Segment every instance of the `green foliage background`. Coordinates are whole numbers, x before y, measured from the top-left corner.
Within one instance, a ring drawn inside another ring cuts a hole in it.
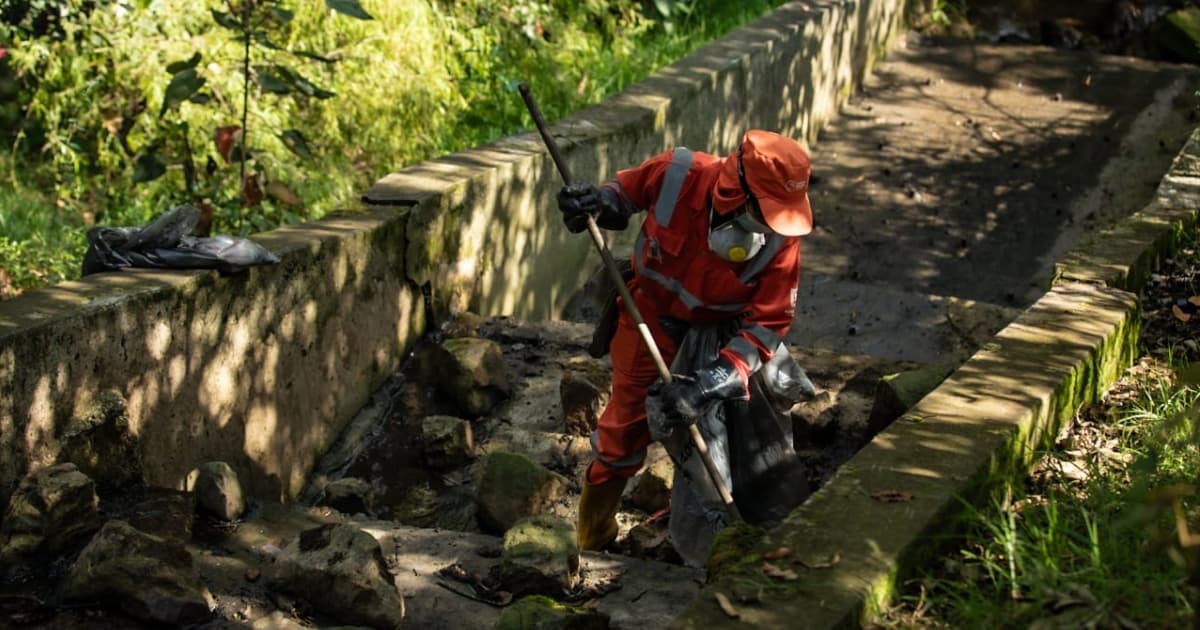
[[[0,297],[77,276],[89,225],[140,225],[178,203],[209,200],[215,209],[214,233],[245,234],[319,217],[334,209],[354,207],[363,190],[380,177],[403,166],[484,143],[531,126],[515,87],[522,79],[533,84],[546,117],[552,120],[610,96],[704,43],[782,4],[782,0],[748,0],[732,3],[715,0],[361,0],[373,20],[352,19],[321,0],[281,2],[293,15],[276,50],[255,49],[253,63],[284,63],[333,96],[327,99],[271,93],[251,84],[246,141],[254,159],[247,165],[304,201],[297,207],[270,195],[258,206],[242,207],[237,164],[223,159],[213,139],[216,128],[241,124],[243,43],[214,21],[213,10],[235,14],[245,5],[233,0],[200,2],[185,0],[0,0],[0,50],[0,141]],[[162,100],[173,75],[167,68],[196,54],[206,102],[185,101],[164,110]],[[286,146],[280,135],[291,128],[302,132],[312,154],[303,158]],[[167,166],[164,176],[134,186],[136,175],[146,173],[148,155]],[[186,190],[184,160],[187,155],[203,172],[197,189]]]

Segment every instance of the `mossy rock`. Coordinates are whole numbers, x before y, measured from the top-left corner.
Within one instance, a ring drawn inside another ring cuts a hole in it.
[[[525,597],[505,609],[494,627],[495,630],[606,630],[610,627],[608,616],[593,610],[564,605],[548,597],[536,595]]]
[[[470,423],[465,419],[443,415],[433,415],[422,418],[421,427],[423,456],[427,464],[434,467],[453,467],[468,463],[474,457],[474,446],[473,431]]]
[[[635,477],[630,495],[630,501],[633,506],[650,514],[669,507],[674,481],[675,472],[674,465],[669,457],[662,457],[649,462]]]
[[[501,347],[496,342],[486,339],[471,337],[449,339],[443,342],[435,356],[434,374],[436,379],[436,387],[471,417],[485,414],[513,392]]]
[[[506,531],[521,519],[546,511],[563,493],[567,487],[566,480],[523,455],[501,451],[497,451],[488,455],[483,464],[483,473],[478,487],[477,500],[479,521],[482,526],[497,532]]]
[[[426,528],[433,527],[436,523],[441,505],[438,492],[434,490],[430,482],[422,481],[411,486],[402,500],[392,508],[391,519],[406,526]]]
[[[58,461],[74,463],[80,471],[94,480],[102,488],[119,488],[133,484],[141,480],[142,471],[140,455],[137,448],[137,439],[130,430],[126,401],[116,390],[104,390],[95,395],[94,399],[60,431],[58,438],[60,445]]]
[[[1157,43],[1168,50],[1175,56],[1181,60],[1189,63],[1200,64],[1200,9],[1192,7],[1170,12],[1164,20],[1160,21],[1157,30]]]
[[[956,367],[953,363],[934,363],[911,370],[885,375],[878,383],[875,399],[868,422],[868,430],[873,434],[878,432],[910,409],[945,380]]]
[[[531,594],[557,594],[571,591],[578,584],[580,561],[575,526],[571,523],[552,514],[539,514],[520,521],[505,533],[503,542],[501,572],[501,580],[508,590],[516,595]]]
[[[102,525],[94,482],[69,462],[42,469],[26,477],[11,497],[0,526],[0,556],[4,565],[43,553],[55,556],[76,549],[84,544]]]
[[[171,627],[178,627],[200,623],[209,620],[215,607],[212,596],[194,567],[192,556],[182,544],[141,532],[124,521],[114,520],[106,523],[82,552],[70,571],[62,587],[64,602],[105,602],[136,618]]]
[[[738,521],[724,528],[716,535],[711,546],[708,560],[706,565],[708,581],[712,582],[724,574],[730,573],[741,563],[753,563],[758,559],[752,552],[766,534],[766,529],[742,521]]]

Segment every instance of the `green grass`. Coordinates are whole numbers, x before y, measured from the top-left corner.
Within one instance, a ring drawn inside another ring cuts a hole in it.
[[[244,208],[238,195],[238,168],[217,154],[212,138],[216,127],[241,123],[241,48],[228,31],[215,27],[207,4],[178,0],[126,6],[124,15],[103,3],[94,12],[68,11],[71,38],[37,37],[12,30],[0,75],[0,94],[15,94],[20,107],[0,108],[0,177],[13,188],[0,196],[0,287],[27,290],[75,276],[84,252],[82,235],[89,225],[136,226],[179,203],[208,199],[216,209],[214,232],[243,235],[357,206],[360,195],[374,181],[405,166],[475,146],[532,127],[516,88],[521,81],[529,82],[550,121],[606,99],[702,45],[782,4],[784,0],[677,0],[658,4],[672,8],[669,20],[639,0],[560,2],[477,0],[361,0],[376,20],[362,21],[329,14],[322,2],[296,2],[293,35],[281,46],[337,56],[337,64],[298,60],[283,50],[257,52],[256,63],[279,58],[337,96],[323,101],[252,92],[248,127],[255,168],[300,197],[303,207],[287,206],[268,198],[259,206]],[[162,115],[159,108],[172,75],[164,69],[196,52],[203,57],[197,68],[213,98],[204,104],[185,102]],[[167,168],[161,178],[134,186],[135,158],[152,152]],[[286,129],[302,130],[312,150],[309,158],[295,156],[279,139]],[[201,175],[198,189],[185,191],[183,162],[189,154]],[[122,121],[130,124],[123,145],[113,133]],[[63,0],[72,6],[89,5],[82,0]]]
[[[78,275],[82,253],[86,248],[83,228],[79,223],[79,218],[62,212],[46,199],[34,194],[11,187],[0,187],[0,286],[0,299],[8,292],[52,284]]]
[[[1200,408],[1200,384],[1189,379],[1147,376],[1140,381],[1141,395],[1128,404],[1112,408],[1095,443],[1059,448],[1047,455],[1047,462],[1068,462],[1062,473],[1047,465],[1023,484],[995,491],[987,508],[967,508],[965,537],[959,540],[956,551],[904,586],[898,605],[875,620],[876,626],[967,628],[1176,628],[1192,626],[1200,572],[1200,547],[1189,547],[1179,523],[1200,524],[1195,486],[1200,477],[1197,413]],[[1179,374],[1192,372],[1181,364]]]

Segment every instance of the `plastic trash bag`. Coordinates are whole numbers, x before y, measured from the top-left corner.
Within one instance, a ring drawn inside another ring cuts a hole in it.
[[[792,405],[812,396],[812,384],[782,343],[769,363],[750,378],[750,401],[735,400],[709,405],[696,422],[725,485],[730,488],[742,518],[751,524],[772,527],[809,496],[810,490],[805,467],[794,452],[791,416],[788,412]],[[731,520],[686,430],[669,430],[659,396],[650,396],[647,401],[648,422],[653,439],[663,442],[675,465],[669,528],[674,547],[690,566],[704,566],[713,539]],[[736,322],[719,326],[690,329],[684,338],[671,367],[672,373],[689,374],[712,361],[737,330]]]
[[[186,236],[194,227],[200,218],[200,211],[189,203],[175,207],[160,215],[144,227],[100,227],[90,229],[87,233],[88,249],[84,257],[82,275],[115,270],[127,267],[185,269],[214,269],[227,274],[240,272],[251,266],[278,263],[279,257],[252,240],[221,235],[200,238]]]

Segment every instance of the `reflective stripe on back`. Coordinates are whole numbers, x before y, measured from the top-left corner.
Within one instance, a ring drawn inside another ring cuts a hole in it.
[[[669,225],[684,182],[693,161],[693,153],[685,147],[676,147],[671,162],[664,177],[660,194],[655,206],[655,219],[659,225],[665,227]]]
[[[693,153],[685,147],[676,147],[671,162],[664,176],[663,183],[654,211],[655,222],[661,227],[668,227],[678,203],[681,191],[694,159]],[[657,271],[646,268],[644,259],[646,242],[645,231],[638,234],[635,246],[634,263],[638,274],[654,281],[674,294],[689,309],[701,308],[714,311],[736,313],[749,306],[745,303],[729,304],[706,304],[687,291],[679,280],[667,277]],[[743,284],[749,284],[758,274],[762,272],[786,243],[787,238],[773,233],[768,239],[766,246],[756,255],[738,277]]]

